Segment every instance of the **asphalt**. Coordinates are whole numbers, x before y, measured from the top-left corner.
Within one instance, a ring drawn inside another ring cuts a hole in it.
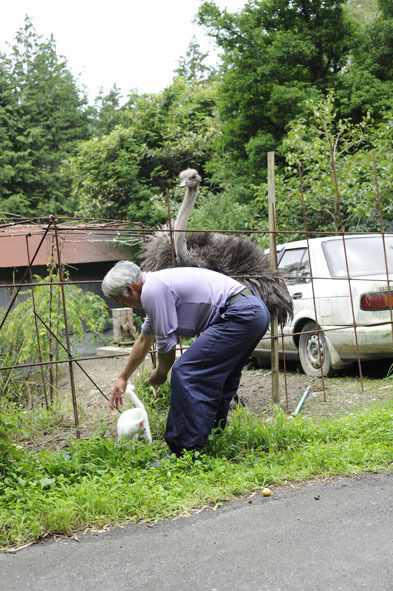
[[[187,517],[159,522],[155,525],[135,524],[105,532],[81,536],[78,541],[67,539],[36,544],[13,554],[0,553],[0,586],[8,591],[36,591],[46,589],[60,591],[148,590],[153,591],[283,591],[356,591],[369,588],[374,591],[393,590],[393,474],[384,473],[314,482],[272,490],[271,497],[263,497],[259,494]]]

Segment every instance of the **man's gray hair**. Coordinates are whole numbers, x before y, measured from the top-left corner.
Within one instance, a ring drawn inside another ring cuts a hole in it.
[[[115,264],[105,276],[102,282],[101,288],[105,296],[111,297],[122,296],[127,296],[128,292],[125,286],[134,284],[138,281],[141,271],[140,267],[130,261],[122,260]]]

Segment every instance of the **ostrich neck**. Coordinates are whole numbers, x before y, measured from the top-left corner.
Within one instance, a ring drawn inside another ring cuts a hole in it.
[[[188,258],[189,255],[186,242],[186,232],[188,220],[195,204],[198,192],[198,186],[196,186],[191,188],[187,187],[184,199],[175,222],[175,230],[174,241],[176,256],[179,261],[183,261]]]

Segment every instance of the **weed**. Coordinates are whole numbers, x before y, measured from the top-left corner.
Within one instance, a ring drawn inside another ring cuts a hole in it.
[[[284,483],[289,480],[300,480],[321,475],[348,474],[385,469],[393,464],[393,405],[376,407],[352,416],[316,424],[298,417],[289,421],[278,408],[271,420],[264,421],[242,408],[236,409],[227,428],[211,435],[205,449],[197,453],[186,452],[182,458],[165,461],[156,469],[149,468],[150,460],[165,455],[165,446],[161,441],[149,446],[142,442],[119,442],[96,435],[85,441],[72,440],[66,450],[31,452],[18,448],[4,439],[0,486],[0,539],[3,546],[19,544],[53,533],[70,533],[81,528],[128,521],[160,519],[180,514],[202,505],[219,502],[267,485]],[[165,403],[157,400],[150,389],[146,386],[141,387],[144,401],[151,409]]]
[[[57,339],[65,332],[64,316],[60,309],[61,289],[57,282],[58,278],[56,274],[50,273],[47,277],[34,276],[35,281],[40,285],[34,286],[34,302],[31,296],[31,290],[21,291],[17,303],[9,314],[0,335],[0,352],[3,366],[27,362],[33,359],[49,360],[54,350],[58,359],[63,359],[67,356],[63,348],[57,348]],[[103,299],[96,294],[84,291],[75,285],[66,285],[67,297],[68,330],[76,337],[83,338],[86,328],[96,337],[104,328],[108,315],[108,309]],[[21,391],[17,386],[17,382],[25,377],[23,371],[15,370],[6,388],[9,398],[13,396],[18,397]],[[10,374],[1,372],[0,383],[3,384]],[[25,326],[36,327],[36,330],[24,330]],[[0,318],[4,311],[0,308]],[[54,329],[56,338],[51,334]]]
[[[149,416],[149,423],[153,438],[156,439],[163,440],[164,436],[167,415],[169,407],[170,389],[169,382],[167,381],[160,387],[158,392],[156,392],[155,388],[148,383],[148,377],[149,373],[146,370],[139,378],[135,380],[136,393],[143,403]]]

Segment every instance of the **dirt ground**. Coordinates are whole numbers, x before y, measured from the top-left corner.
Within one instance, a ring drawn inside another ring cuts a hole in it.
[[[393,378],[386,378],[390,364],[383,363],[372,366],[362,365],[362,380],[359,376],[359,370],[357,366],[352,367],[343,374],[332,378],[312,378],[305,375],[295,364],[291,364],[285,371],[280,371],[280,405],[286,414],[293,414],[299,403],[303,394],[307,391],[306,397],[299,411],[301,415],[310,417],[316,420],[321,420],[350,413],[358,409],[370,406],[378,401],[390,400],[393,396]],[[249,409],[258,414],[271,414],[272,410],[271,398],[272,394],[271,374],[269,370],[248,368],[244,373],[239,389],[239,395]]]
[[[362,381],[359,377],[359,370],[357,366],[349,369],[346,373],[334,378],[311,378],[303,374],[297,366],[293,364],[287,368],[286,372],[280,371],[280,404],[285,414],[292,415],[306,389],[308,393],[299,414],[318,420],[348,414],[360,408],[369,406],[379,401],[391,400],[393,396],[393,378],[385,378],[390,365],[386,363],[373,364],[362,365]],[[125,361],[125,357],[118,357],[109,359],[98,357],[95,359],[83,362],[82,366],[102,392],[100,393],[90,379],[79,369],[75,367],[75,377],[82,438],[90,436],[100,425],[107,436],[115,435],[115,426],[118,412],[108,410],[108,403],[103,394],[108,396],[119,372]],[[251,364],[244,370],[238,393],[240,403],[262,417],[269,417],[273,412],[272,396],[272,377],[269,369],[257,369]],[[66,432],[73,429],[73,420],[69,377],[65,367],[59,385],[60,393],[69,398],[68,409],[69,419],[64,432],[56,432],[57,445],[66,437]],[[138,373],[149,371],[151,365],[148,360]]]

